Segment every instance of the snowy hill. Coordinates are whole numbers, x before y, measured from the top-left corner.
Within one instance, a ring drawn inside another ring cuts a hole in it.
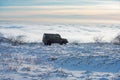
[[[0,80],[46,80],[92,80],[119,80],[120,78],[120,45],[106,44],[85,43],[81,43],[77,45],[73,44],[61,45],[56,44],[49,46],[45,46],[42,44],[27,44],[19,46],[13,46],[9,44],[3,43],[1,43],[0,46]]]
[[[51,24],[29,25],[21,24],[1,23],[0,26],[0,57],[0,80],[120,80],[120,45],[115,45],[111,43],[93,43],[94,41],[94,37],[102,37],[102,42],[110,42],[120,31],[120,25],[116,24],[117,25],[102,25],[98,24],[87,25],[83,24],[79,25],[68,24],[70,25]],[[41,43],[42,36],[44,32],[53,33],[58,33],[69,40],[70,44],[64,45],[53,44],[50,46],[46,46]],[[23,40],[25,41],[25,44],[19,45],[12,45],[10,41],[8,39],[14,36],[19,36],[21,35],[25,36]]]

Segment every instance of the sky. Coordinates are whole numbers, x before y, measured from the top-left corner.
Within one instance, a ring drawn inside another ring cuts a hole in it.
[[[0,21],[8,21],[25,22],[29,22],[46,23],[120,23],[120,0],[0,0]]]

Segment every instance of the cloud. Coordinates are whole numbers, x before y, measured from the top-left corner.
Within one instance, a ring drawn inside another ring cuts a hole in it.
[[[86,0],[67,0],[0,0],[0,20],[6,20],[27,21],[27,20],[30,21],[44,21],[55,22],[51,20],[53,20],[62,22],[70,22],[89,21],[96,21],[94,22],[101,21],[108,21],[112,22],[111,21],[115,22],[116,21],[120,21],[120,7],[119,0],[94,0],[90,1]],[[59,3],[61,5],[59,5],[55,3]],[[46,4],[49,3],[48,5]],[[41,4],[43,5],[38,5]],[[93,4],[94,3],[96,4]],[[45,4],[47,5],[44,5]],[[49,5],[50,4],[52,5]],[[66,20],[68,21],[65,21]]]
[[[60,6],[67,5],[91,5],[106,4],[116,4],[120,2],[119,0],[0,0],[0,6],[49,6],[53,5],[51,6],[56,5],[60,5],[58,6],[62,5]]]
[[[107,8],[107,7],[103,9],[103,5],[102,7],[100,6],[61,6],[63,7],[57,6],[50,6],[52,7],[44,6],[34,6],[20,7],[21,6],[17,7],[13,6],[15,7],[7,7],[7,10],[5,7],[1,8],[0,9],[2,9],[4,10],[0,12],[0,16],[19,16],[34,15],[40,15],[44,14],[49,15],[99,15],[97,16],[102,15],[106,15],[115,14],[119,16],[120,12],[119,8],[114,7],[116,9],[111,9],[109,8],[114,8],[112,7]]]

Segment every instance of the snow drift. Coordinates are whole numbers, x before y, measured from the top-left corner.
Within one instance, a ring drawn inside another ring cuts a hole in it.
[[[116,45],[109,43],[98,43],[99,41],[108,42],[109,42],[114,39],[120,31],[120,25],[118,24],[114,25],[98,24],[89,24],[91,25],[82,24],[76,25],[70,24],[64,25],[66,24],[49,24],[31,25],[21,24],[5,23],[1,23],[0,26],[0,80],[53,80],[120,80],[120,45]],[[46,46],[41,43],[43,34],[47,32],[50,33],[58,33],[69,40],[69,42],[73,42],[66,45],[62,45],[54,44],[50,46]],[[8,43],[16,43],[16,41],[21,44],[21,41],[25,41],[23,42],[27,44],[22,45],[17,45],[15,46]],[[97,41],[97,43],[92,43],[90,42],[95,42],[93,41]],[[30,43],[33,42],[35,43]]]
[[[59,45],[55,44],[50,46],[45,46],[42,44],[32,44],[30,43],[25,45],[13,46],[5,43],[1,43],[0,46],[0,80],[46,80],[119,80],[120,78],[120,45],[107,44],[85,43],[80,43],[79,45],[71,44],[63,45]]]

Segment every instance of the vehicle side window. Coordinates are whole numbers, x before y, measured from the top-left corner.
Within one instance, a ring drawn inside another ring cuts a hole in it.
[[[58,36],[57,34],[56,38],[60,38],[59,34]]]
[[[43,35],[43,38],[45,38],[45,35]]]

